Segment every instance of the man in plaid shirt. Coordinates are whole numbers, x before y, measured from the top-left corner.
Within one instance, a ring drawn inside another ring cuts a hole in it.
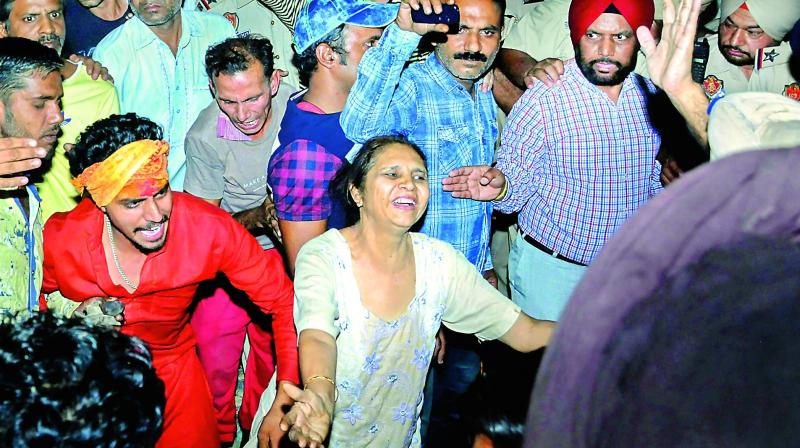
[[[456,197],[493,201],[497,209],[505,213],[520,211],[518,222],[523,237],[515,240],[509,258],[512,299],[528,314],[539,319],[557,320],[573,289],[589,264],[609,238],[636,209],[661,190],[660,165],[655,159],[661,141],[648,116],[647,102],[657,89],[651,82],[632,72],[639,46],[634,30],[641,26],[648,27],[653,23],[653,0],[573,0],[568,19],[577,59],[567,63],[559,85],[550,88],[538,82],[522,96],[512,110],[503,136],[496,167],[465,167],[454,171],[444,187]]]

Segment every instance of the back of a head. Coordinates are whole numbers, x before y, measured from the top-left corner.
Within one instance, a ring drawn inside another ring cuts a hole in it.
[[[26,79],[36,75],[43,79],[52,72],[60,70],[63,65],[62,61],[55,50],[44,46],[37,42],[22,38],[12,37],[0,38],[0,101],[6,102],[11,93],[24,88]]]
[[[134,113],[128,113],[123,115],[112,115],[107,118],[98,121],[86,128],[81,134],[72,149],[66,153],[70,166],[70,171],[73,176],[78,176],[87,168],[106,159],[123,146],[136,141],[145,140],[162,140],[163,133],[159,125],[144,117],[139,116]]]
[[[161,433],[165,399],[163,383],[156,375],[150,354],[143,342],[110,328],[87,326],[84,322],[59,318],[47,313],[38,313],[24,320],[10,320],[0,324],[0,421],[0,447],[146,447],[154,445]]]
[[[767,239],[752,237],[732,247],[710,251],[698,262],[675,275],[652,298],[640,302],[627,313],[605,347],[584,425],[588,440],[585,446],[602,447],[635,446],[728,446],[751,447],[790,446],[800,438],[800,344],[800,275],[800,246],[785,239]]]
[[[744,151],[788,148],[800,146],[800,102],[796,101],[775,93],[763,92],[742,92],[729,95],[715,103],[709,118],[708,137],[710,149],[710,159],[714,160]]]

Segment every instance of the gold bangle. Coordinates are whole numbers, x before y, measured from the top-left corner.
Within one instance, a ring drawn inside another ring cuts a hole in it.
[[[338,401],[338,389],[334,380],[329,377],[322,375],[315,375],[310,377],[305,380],[304,391],[308,388],[309,383],[318,380],[326,381],[332,385],[334,390],[334,402]]]
[[[509,182],[507,178],[506,180],[503,187],[503,188],[496,198],[492,200],[494,201],[498,201],[498,202],[503,200],[507,194],[509,189]]]

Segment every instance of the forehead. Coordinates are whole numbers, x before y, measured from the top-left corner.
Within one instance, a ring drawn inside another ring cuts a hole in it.
[[[16,91],[11,97],[13,99],[31,100],[37,98],[60,98],[63,94],[61,73],[57,70],[50,73],[43,78],[41,72],[35,72],[24,80],[25,86],[21,89]]]
[[[33,12],[58,10],[62,9],[62,0],[15,0],[12,7],[11,14],[12,17]]]
[[[601,33],[615,34],[625,32],[633,32],[632,28],[625,18],[621,14],[607,13],[603,13],[589,26],[588,30]]]
[[[414,165],[414,168],[425,168],[422,159],[416,151],[406,144],[398,143],[391,143],[386,145],[376,154],[374,162],[376,167],[382,167],[396,165],[401,163]]]
[[[214,79],[215,87],[223,90],[227,88],[236,89],[251,87],[261,88],[268,79],[266,79],[263,66],[258,60],[251,60],[249,67],[245,70],[232,73],[219,73]]]
[[[375,37],[380,37],[383,31],[383,28],[364,27],[350,24],[345,24],[345,30],[344,35],[345,39],[350,39],[358,41],[365,41]]]
[[[462,24],[480,28],[491,26],[502,27],[503,19],[498,5],[493,0],[456,0],[456,3],[459,8],[460,14],[460,20]]]

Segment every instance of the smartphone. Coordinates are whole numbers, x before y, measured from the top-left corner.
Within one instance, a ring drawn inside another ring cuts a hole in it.
[[[416,10],[412,9],[411,14],[413,22],[417,23],[434,24],[443,23],[449,25],[451,30],[457,29],[460,22],[460,12],[457,5],[442,4],[442,13],[438,14],[432,12],[431,14],[426,14],[422,8]]]

